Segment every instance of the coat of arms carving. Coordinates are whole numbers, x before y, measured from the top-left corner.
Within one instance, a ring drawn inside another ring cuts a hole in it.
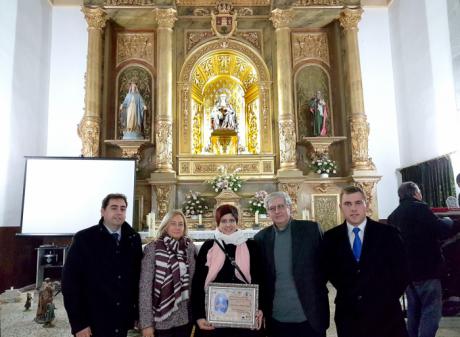
[[[228,38],[232,36],[235,31],[237,26],[236,13],[233,9],[231,1],[219,0],[216,5],[217,14],[215,11],[212,11],[211,16],[211,24],[213,32],[220,38]]]

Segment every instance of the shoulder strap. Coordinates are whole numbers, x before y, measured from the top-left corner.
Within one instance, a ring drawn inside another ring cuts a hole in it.
[[[215,241],[217,244],[222,250],[231,263],[239,273],[242,277],[245,283],[248,284],[249,284],[248,280],[247,279],[237,264],[234,258],[230,257],[226,250],[225,249],[219,241],[220,240],[215,239]]]

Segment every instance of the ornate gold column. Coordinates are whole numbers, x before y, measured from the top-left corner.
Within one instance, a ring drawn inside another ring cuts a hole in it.
[[[289,25],[293,18],[294,13],[290,10],[273,9],[270,19],[275,27],[276,49],[277,60],[276,64],[277,78],[276,84],[278,104],[279,132],[280,162],[280,167],[279,174],[284,175],[284,171],[288,171],[288,176],[297,176],[302,174],[296,167],[296,134],[293,97],[292,72],[292,62],[290,42],[290,30]]]
[[[376,186],[381,177],[377,175],[376,168],[368,154],[368,146],[369,126],[364,108],[362,84],[359,50],[358,39],[358,26],[363,10],[360,8],[345,8],[341,13],[339,20],[343,28],[344,46],[345,51],[344,62],[345,72],[347,73],[346,80],[346,88],[348,100],[348,116],[350,124],[352,159],[351,173],[354,185],[361,187],[365,191],[368,207],[368,215],[378,220],[378,207],[376,191]]]
[[[78,134],[82,141],[82,148],[81,152],[84,157],[95,157],[99,156],[100,131],[101,125],[101,96],[102,74],[102,42],[102,35],[107,19],[106,13],[100,8],[82,7],[82,11],[88,24],[88,40],[87,63],[87,68],[85,78],[85,110],[84,115],[78,127]]]
[[[156,157],[157,167],[150,177],[149,182],[152,187],[152,211],[157,213],[160,222],[165,214],[174,207],[176,188],[176,177],[173,168],[173,77],[172,69],[173,67],[173,44],[172,40],[173,36],[173,29],[174,24],[177,19],[175,10],[171,8],[163,9],[156,8],[154,11],[155,16],[155,20],[158,25],[157,30],[157,81],[156,104],[156,119],[155,133],[156,141]]]
[[[172,47],[173,27],[176,20],[176,10],[172,8],[164,9],[155,8],[155,15],[158,24],[157,35],[157,84],[156,107],[157,116],[156,135],[156,145],[157,167],[156,172],[173,172],[173,159],[172,155],[173,149],[173,136],[172,132],[173,124],[173,81],[172,64],[173,58]]]
[[[375,167],[368,155],[368,143],[369,127],[364,109],[362,84],[358,40],[358,26],[363,10],[359,8],[354,9],[346,8],[341,12],[340,19],[340,23],[343,28],[345,55],[344,60],[347,77],[346,89],[348,94],[349,106],[348,116],[351,128],[352,167],[353,172],[364,170],[375,170]]]

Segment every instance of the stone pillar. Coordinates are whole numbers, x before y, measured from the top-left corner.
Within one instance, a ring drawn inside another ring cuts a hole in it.
[[[157,114],[156,123],[156,145],[157,167],[156,172],[173,173],[173,159],[172,155],[173,149],[173,88],[173,83],[172,62],[173,58],[172,47],[173,28],[174,24],[177,19],[175,10],[171,8],[165,9],[161,9],[155,8],[155,15],[158,24],[157,35],[157,81],[156,110]]]
[[[349,110],[348,114],[351,130],[352,168],[352,175],[359,171],[375,170],[375,167],[368,155],[368,143],[369,127],[364,109],[362,82],[358,41],[358,26],[363,10],[359,8],[354,9],[346,8],[341,12],[340,19],[340,23],[343,28],[344,44],[345,53],[344,62],[345,70],[347,74],[346,79],[346,89],[349,102],[348,103]]]
[[[293,95],[293,88],[292,63],[290,41],[290,32],[289,23],[292,21],[294,13],[290,10],[286,10],[274,9],[270,19],[275,27],[276,49],[277,61],[276,65],[277,77],[276,87],[278,103],[279,133],[280,161],[280,166],[279,175],[301,175],[301,171],[296,168],[296,134]]]
[[[83,7],[82,10],[88,25],[88,40],[87,63],[87,68],[85,78],[85,108],[84,115],[78,127],[78,134],[82,141],[82,148],[81,152],[84,157],[95,157],[99,156],[100,133],[101,125],[101,96],[102,84],[103,36],[103,32],[107,19],[106,13],[100,8]]]

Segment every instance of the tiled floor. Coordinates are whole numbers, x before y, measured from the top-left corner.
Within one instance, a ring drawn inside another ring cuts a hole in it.
[[[37,305],[35,297],[30,311],[24,312],[25,294],[24,294],[22,302],[5,304],[0,305],[0,320],[1,324],[0,329],[0,337],[69,337],[71,336],[66,314],[62,302],[62,296],[60,293],[55,299],[55,303],[57,310],[55,311],[56,317],[53,328],[45,328],[33,321],[35,314]],[[460,337],[460,317],[447,317],[442,319],[441,323],[441,327],[438,332],[437,337]],[[331,326],[327,332],[327,337],[336,337],[336,334],[333,319],[331,319]],[[332,288],[330,292],[331,308],[331,317],[333,317],[333,299],[335,293]],[[140,336],[134,333],[130,337]]]

